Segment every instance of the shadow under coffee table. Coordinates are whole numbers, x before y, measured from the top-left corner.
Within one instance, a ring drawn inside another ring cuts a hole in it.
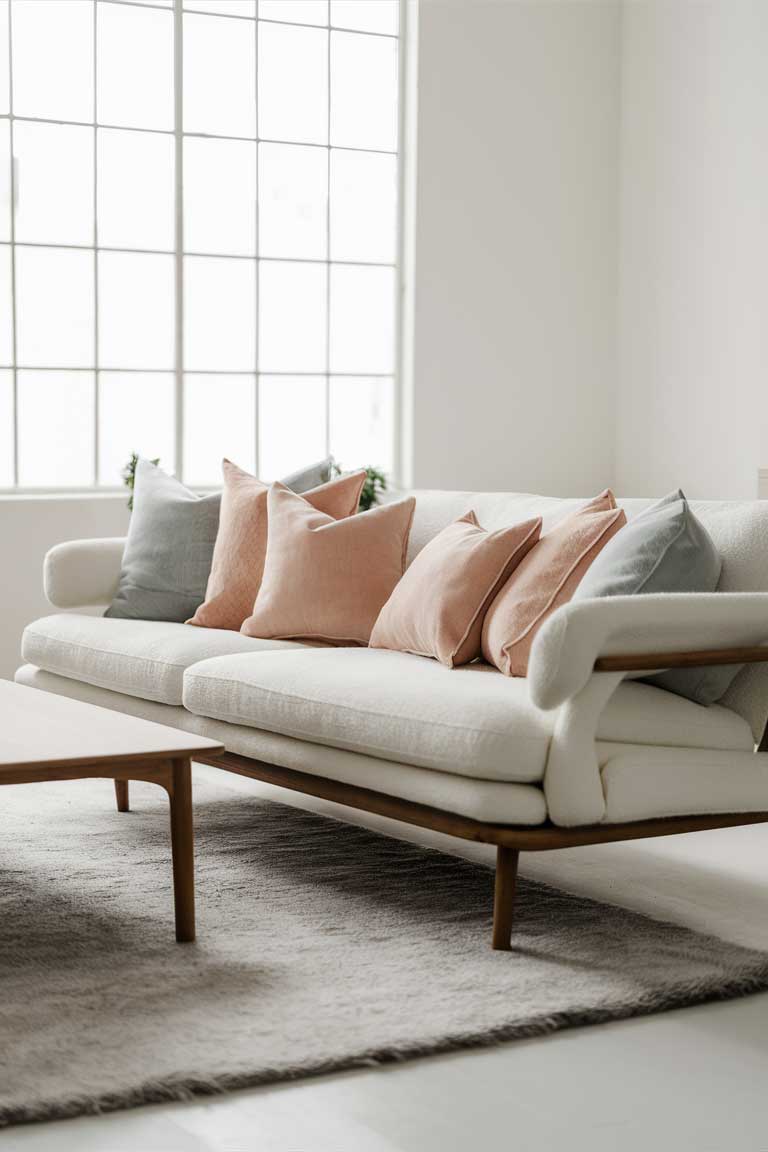
[[[140,780],[161,785],[169,795],[176,937],[180,943],[195,940],[194,868],[191,777],[191,760],[197,754],[211,755],[224,750],[218,742],[62,696],[58,696],[0,679],[0,785],[97,778],[114,779],[119,810],[127,810],[127,781]]]

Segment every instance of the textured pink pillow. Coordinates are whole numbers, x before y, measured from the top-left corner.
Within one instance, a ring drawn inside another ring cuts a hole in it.
[[[404,571],[406,550],[415,503],[414,498],[380,506],[340,521],[314,508],[307,500],[275,482],[268,492],[269,535],[262,584],[251,614],[240,630],[251,637],[297,639],[336,645],[367,645],[375,619]]]
[[[488,610],[482,632],[482,652],[485,658],[508,676],[526,676],[531,645],[538,630],[550,614],[570,599],[589,566],[601,550],[626,522],[624,510],[617,509],[613,493],[607,490],[602,494],[562,520],[543,536],[507,580]]]
[[[260,587],[267,548],[268,531],[267,504],[268,486],[226,459],[222,462],[224,483],[219,524],[205,600],[188,623],[205,627],[238,630],[251,612]],[[366,473],[360,471],[333,480],[303,494],[308,503],[334,519],[349,517],[356,511]]]
[[[395,588],[376,621],[370,640],[370,647],[398,650],[435,658],[450,667],[468,663],[480,655],[482,626],[486,609],[504,581],[539,539],[541,519],[535,519],[494,532],[488,532],[479,525],[474,512],[470,512],[440,532],[418,554]]]

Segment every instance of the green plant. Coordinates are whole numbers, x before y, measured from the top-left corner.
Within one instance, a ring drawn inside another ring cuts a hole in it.
[[[136,453],[132,453],[130,459],[124,468],[122,472],[123,481],[130,493],[128,503],[129,510],[133,509],[133,493],[135,482],[135,470],[140,456]],[[160,458],[157,458],[151,461],[154,465],[158,465]]]
[[[358,511],[366,511],[375,505],[379,503],[380,494],[387,489],[387,479],[384,473],[369,465],[365,470],[366,478],[364,482],[358,507]],[[335,462],[332,469],[333,475],[340,475],[343,469]]]

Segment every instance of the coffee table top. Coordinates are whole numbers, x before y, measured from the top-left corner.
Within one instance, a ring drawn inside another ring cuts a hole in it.
[[[193,757],[195,753],[213,754],[224,750],[219,742],[184,732],[174,728],[4,680],[0,680],[0,781],[5,770],[48,767],[52,768],[91,765],[107,760],[113,763],[176,757]]]

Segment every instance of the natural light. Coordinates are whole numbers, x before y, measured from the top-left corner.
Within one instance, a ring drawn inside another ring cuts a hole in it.
[[[116,485],[132,451],[155,459],[194,486],[218,485],[222,455],[270,480],[331,451],[345,469],[367,464],[393,471],[397,367],[398,3],[394,0],[291,0],[35,0],[0,0],[0,487],[69,488]]]

